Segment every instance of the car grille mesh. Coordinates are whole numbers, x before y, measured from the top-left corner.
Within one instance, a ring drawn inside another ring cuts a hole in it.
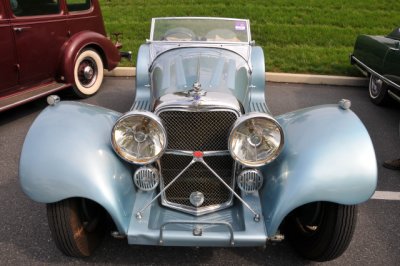
[[[197,191],[203,193],[205,200],[201,207],[216,205],[229,201],[231,193],[213,173],[208,170],[204,164],[197,162],[192,165],[177,179],[173,185],[166,190],[165,195],[168,202],[193,207],[189,199],[191,193]],[[191,161],[193,157],[177,155],[167,154],[161,158],[161,167],[164,186],[168,185]],[[203,158],[205,161],[227,184],[232,185],[233,169],[233,159],[229,156],[211,156]]]
[[[159,116],[162,120],[166,129],[168,142],[167,150],[194,151],[228,151],[228,139],[231,127],[237,118],[236,113],[229,111],[205,111],[193,112],[170,110],[160,112]],[[164,205],[175,207],[178,206],[182,210],[186,210],[191,213],[201,211],[206,208],[212,206],[218,209],[220,205],[227,203],[231,200],[232,194],[216,176],[204,165],[200,162],[196,162],[187,169],[165,192],[162,196],[164,200]],[[161,176],[161,185],[165,187],[192,161],[193,157],[168,153],[163,155],[160,160]],[[230,155],[225,155],[221,156],[205,156],[204,160],[229,186],[234,187],[234,168],[235,164]],[[190,202],[190,195],[194,192],[200,192],[204,194],[204,203],[199,207],[194,207]]]
[[[167,132],[168,145],[166,149],[194,151],[213,151],[228,150],[228,138],[231,127],[237,118],[236,113],[225,111],[201,112],[169,111],[164,112],[159,115],[163,121]]]

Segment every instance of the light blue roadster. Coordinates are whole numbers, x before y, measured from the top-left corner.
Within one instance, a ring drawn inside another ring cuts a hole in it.
[[[266,105],[265,86],[265,70],[263,50],[251,41],[249,20],[239,19],[204,18],[157,18],[152,20],[150,39],[140,47],[137,60],[136,95],[131,110],[123,114],[95,106],[76,102],[59,102],[56,96],[48,97],[49,105],[36,119],[26,137],[20,160],[20,181],[24,192],[33,200],[47,204],[48,222],[56,246],[67,255],[81,257],[90,255],[108,228],[105,221],[112,222],[111,234],[117,238],[126,238],[129,244],[176,246],[219,246],[226,247],[263,246],[269,241],[289,240],[300,254],[308,259],[320,261],[331,260],[341,255],[349,245],[355,228],[357,213],[356,205],[369,199],[374,192],[377,180],[377,167],[374,149],[369,134],[360,120],[350,109],[350,101],[342,100],[336,104],[313,107],[273,117]]]

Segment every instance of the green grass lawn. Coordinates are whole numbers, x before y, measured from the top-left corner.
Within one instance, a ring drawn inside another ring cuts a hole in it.
[[[348,56],[352,51],[355,38],[359,34],[385,35],[400,25],[400,1],[358,0],[295,0],[255,1],[251,0],[243,1],[224,1],[200,0],[196,1],[144,0],[139,1],[127,0],[100,0],[107,32],[123,32],[123,38],[124,50],[131,50],[134,56],[133,63],[135,65],[138,47],[149,37],[151,18],[169,16],[199,16],[245,18],[250,19],[252,34],[252,38],[264,49],[267,71],[276,72],[306,73],[344,75],[354,76],[359,74],[357,70],[349,64]],[[124,61],[123,66],[130,65]]]

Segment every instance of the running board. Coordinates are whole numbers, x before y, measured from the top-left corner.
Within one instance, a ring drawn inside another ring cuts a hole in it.
[[[0,112],[4,111],[11,108],[28,102],[39,98],[70,86],[70,85],[62,83],[52,82],[39,86],[27,91],[23,91],[0,99]]]

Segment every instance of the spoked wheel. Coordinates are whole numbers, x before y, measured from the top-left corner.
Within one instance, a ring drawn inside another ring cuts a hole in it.
[[[52,237],[58,249],[66,255],[76,257],[86,257],[91,255],[91,254],[101,241],[105,233],[105,212],[99,205],[92,201],[84,199],[72,198],[74,199],[68,199],[55,203],[47,204],[47,211],[48,221]]]
[[[332,260],[342,255],[349,245],[351,241],[355,228],[357,215],[357,207],[354,205],[344,205],[326,202],[318,202],[305,205],[295,210],[287,219],[284,228],[285,233],[288,239],[299,254],[308,259],[318,261],[327,261]]]
[[[80,53],[75,63],[74,68],[74,84],[73,88],[76,95],[82,98],[86,98],[95,94],[99,89],[102,83],[103,77],[104,68],[102,60],[99,54],[94,50],[90,49],[86,49]]]
[[[369,89],[369,95],[372,102],[377,105],[383,105],[387,104],[389,100],[388,89],[388,85],[381,80],[381,79],[373,75],[370,76]]]

